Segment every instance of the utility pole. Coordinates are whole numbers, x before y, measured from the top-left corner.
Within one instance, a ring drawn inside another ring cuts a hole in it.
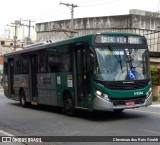
[[[30,23],[35,21],[27,20],[20,20],[23,21],[27,21],[29,23],[25,25],[23,24],[21,25],[28,27],[28,32],[27,43],[28,45],[31,41],[30,35],[31,33],[31,27],[35,28],[33,27],[35,26],[30,25],[32,24]]]
[[[6,26],[14,27],[15,34],[14,34],[13,38],[13,42],[14,46],[13,44],[14,51],[15,51],[17,47],[17,42],[20,40],[17,40],[17,27],[21,26],[21,21],[14,20],[16,21],[14,23],[10,23],[13,25],[8,25]]]
[[[70,28],[71,32],[71,36],[72,38],[74,33],[73,32],[74,21],[73,23],[74,9],[74,8],[78,7],[78,6],[72,3],[73,4],[65,3],[61,3],[60,1],[60,5],[65,5],[70,8],[71,8],[71,21]]]

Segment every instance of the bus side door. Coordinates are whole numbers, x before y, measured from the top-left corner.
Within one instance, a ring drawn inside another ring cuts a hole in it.
[[[29,66],[29,78],[30,86],[29,84],[30,88],[30,93],[31,97],[30,95],[32,101],[37,101],[37,95],[38,97],[37,88],[37,55],[35,54],[31,55],[30,55],[29,59],[30,57]]]
[[[76,65],[75,65],[76,67],[74,73],[75,71],[76,81],[76,88],[77,88],[75,92],[77,92],[76,96],[78,97],[76,99],[78,107],[83,107],[87,108],[88,106],[88,96],[90,93],[90,76],[88,72],[87,74],[87,64],[88,66],[87,61],[88,63],[87,59],[88,55],[87,57],[88,46],[85,44],[81,44],[83,45],[75,46],[74,51],[75,49],[75,61]]]

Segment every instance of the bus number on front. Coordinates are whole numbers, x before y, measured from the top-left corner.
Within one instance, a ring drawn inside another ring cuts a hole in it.
[[[143,95],[143,92],[141,91],[137,92],[134,92],[134,95]]]

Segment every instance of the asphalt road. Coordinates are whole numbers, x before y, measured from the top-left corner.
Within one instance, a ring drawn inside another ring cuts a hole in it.
[[[75,117],[69,117],[64,115],[61,111],[62,110],[58,108],[49,107],[45,106],[25,108],[20,107],[19,102],[7,99],[3,94],[3,90],[0,90],[0,134],[4,132],[16,136],[74,136],[91,136],[95,136],[92,140],[95,140],[96,136],[112,136],[114,137],[119,136],[127,136],[131,137],[138,136],[150,136],[154,137],[156,136],[160,137],[160,105],[154,105],[147,107],[136,109],[132,109],[126,110],[119,114],[115,114],[111,112],[103,112],[98,111],[91,113],[79,111]],[[61,142],[51,143],[49,144],[64,145],[104,145],[108,144],[112,145],[116,144],[118,145],[122,144],[124,145],[145,144],[149,145],[154,144],[160,144],[157,142],[91,142],[83,142],[84,140],[81,142]]]

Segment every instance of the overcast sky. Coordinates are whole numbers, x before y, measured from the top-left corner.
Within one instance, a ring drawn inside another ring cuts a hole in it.
[[[80,7],[75,8],[74,11],[74,17],[76,18],[85,17],[104,16],[119,15],[128,14],[130,9],[137,9],[149,11],[158,12],[160,5],[159,7],[159,2],[160,0],[1,0],[0,3],[1,6],[0,11],[0,34],[2,34],[7,25],[16,20],[25,19],[29,19],[34,21],[35,23],[40,22],[51,21],[65,19],[69,19],[71,16],[71,11],[67,6],[63,5],[59,5],[60,1],[64,3],[71,3],[76,4]]]

